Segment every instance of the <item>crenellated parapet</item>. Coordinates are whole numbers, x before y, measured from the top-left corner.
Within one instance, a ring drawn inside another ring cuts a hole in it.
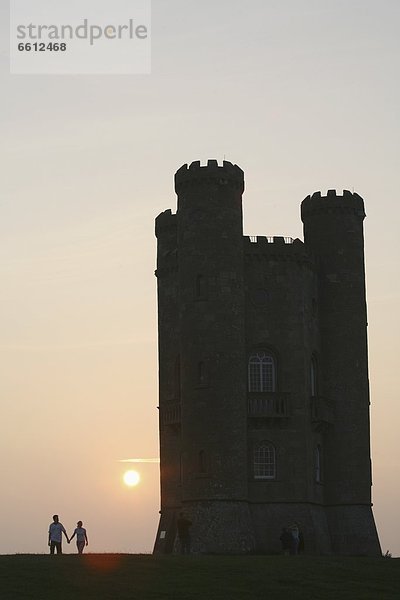
[[[244,188],[244,172],[239,166],[235,165],[228,161],[224,161],[220,167],[217,160],[208,160],[206,166],[201,166],[200,161],[194,161],[189,166],[185,164],[175,173],[175,189],[178,194],[189,186],[199,186],[212,183],[221,186],[231,186],[240,190],[243,194]]]
[[[309,262],[310,258],[307,249],[302,241],[298,238],[294,239],[289,237],[277,236],[270,237],[266,236],[244,236],[243,240],[244,248],[244,254],[246,261],[251,260],[272,259],[302,262]]]
[[[268,244],[275,244],[280,246],[287,245],[302,243],[298,238],[294,239],[290,237],[278,236],[244,236],[245,243],[249,242],[252,244],[256,244],[256,246],[261,248]]]
[[[344,190],[342,195],[337,194],[336,190],[332,189],[327,191],[326,196],[323,196],[320,191],[315,192],[304,199],[301,205],[301,216],[303,223],[305,218],[316,215],[330,213],[335,214],[339,213],[344,214],[352,214],[364,218],[365,216],[364,202],[362,197],[357,193]]]

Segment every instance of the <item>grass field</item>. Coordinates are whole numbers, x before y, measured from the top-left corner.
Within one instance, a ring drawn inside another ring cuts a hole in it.
[[[0,556],[0,600],[140,600],[273,600],[277,599],[294,600],[400,600],[400,559],[386,559],[314,557],[262,556],[233,557],[223,556],[171,556],[153,557],[149,555],[87,554],[82,556],[72,555],[53,556],[43,555],[26,555]]]

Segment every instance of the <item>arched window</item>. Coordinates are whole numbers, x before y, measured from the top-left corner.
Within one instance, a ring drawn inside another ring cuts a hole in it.
[[[318,373],[317,364],[317,360],[315,355],[312,355],[310,365],[310,386],[311,396],[313,397],[318,395],[318,389],[317,385],[318,381],[317,377]]]
[[[270,442],[264,441],[255,446],[254,450],[253,465],[255,479],[274,479],[276,476],[276,458],[275,447]]]
[[[254,353],[250,356],[248,364],[248,386],[249,392],[272,392],[276,391],[276,374],[275,361],[272,355],[260,350],[259,352]]]
[[[319,444],[316,446],[315,453],[315,480],[318,484],[322,482],[322,450],[320,445]]]

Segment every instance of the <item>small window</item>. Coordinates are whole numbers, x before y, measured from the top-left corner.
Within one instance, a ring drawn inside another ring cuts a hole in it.
[[[276,461],[275,448],[270,442],[262,442],[254,448],[254,479],[275,479],[276,475]]]
[[[316,356],[314,354],[311,358],[310,367],[310,386],[311,396],[314,397],[318,395],[317,392],[317,373],[318,373]]]
[[[322,450],[320,445],[317,445],[315,451],[315,480],[318,484],[322,482]]]
[[[276,391],[276,375],[275,362],[273,356],[264,352],[257,352],[250,356],[248,364],[248,386],[249,392],[272,392]]]

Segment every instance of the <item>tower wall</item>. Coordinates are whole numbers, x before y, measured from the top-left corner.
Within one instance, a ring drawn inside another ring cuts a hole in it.
[[[272,481],[252,481],[250,485],[251,499],[258,500],[262,498],[275,502],[290,497],[294,502],[315,500],[313,481],[314,476],[311,433],[309,376],[309,365],[313,351],[312,332],[307,326],[309,305],[313,296],[314,272],[302,241],[273,237],[268,243],[267,238],[258,237],[254,242],[245,239],[246,313],[246,338],[247,356],[259,348],[268,350],[275,357],[276,371],[276,391],[271,395],[282,403],[282,413],[266,418],[249,416],[249,439],[269,438],[279,452],[282,448],[282,454],[277,461],[279,467],[276,479]],[[249,401],[255,401],[265,395],[258,393],[248,393]]]
[[[193,518],[196,543],[200,551],[238,551],[242,545],[250,549],[248,511],[244,504],[247,499],[247,461],[245,383],[243,376],[244,360],[244,299],[242,233],[242,195],[244,188],[244,178],[242,170],[226,161],[221,168],[215,161],[208,161],[207,167],[201,167],[199,162],[183,167],[176,173],[175,184],[178,200],[179,292],[182,410],[182,502]],[[232,507],[227,513],[226,502]]]
[[[247,465],[245,407],[243,401],[245,389],[243,378],[244,352],[244,307],[241,199],[244,187],[243,171],[226,162],[222,168],[213,161],[209,161],[207,168],[195,163],[178,171],[175,180],[178,202],[179,290],[182,411],[182,455],[183,501],[219,499],[224,500],[244,500],[247,496]]]
[[[365,215],[363,198],[346,190],[341,197],[334,190],[330,190],[325,198],[316,193],[304,200],[301,207],[305,244],[316,259],[319,290],[319,315],[321,338],[320,393],[332,406],[334,414],[333,426],[327,429],[325,440],[325,499],[331,532],[333,552],[359,554],[378,554],[380,550],[371,509],[371,472],[369,426],[369,392],[367,346],[367,320],[365,286],[363,224]],[[358,523],[354,528],[349,528],[349,522]]]
[[[254,413],[249,411],[248,422],[249,466],[252,462],[254,447],[262,441],[269,441],[275,447],[277,470],[275,478],[263,480],[249,477],[249,500],[252,510],[258,551],[277,554],[280,550],[280,536],[282,527],[296,522],[300,524],[308,553],[327,553],[330,549],[330,535],[324,507],[324,486],[316,477],[315,453],[317,446],[323,446],[323,431],[313,420],[310,373],[311,359],[320,352],[317,315],[315,309],[317,282],[314,264],[301,240],[279,237],[268,238],[259,236],[255,238],[244,238],[246,295],[246,343],[248,356],[258,349],[265,349],[274,355],[276,362],[276,392],[267,394],[248,393],[248,403],[279,403],[280,411]]]
[[[177,232],[178,261],[176,311],[172,320],[160,324],[161,330],[168,330],[176,319],[179,338],[175,347],[179,349],[180,365],[180,417],[178,425],[181,445],[180,474],[181,506],[193,521],[193,546],[195,551],[214,552],[231,552],[250,551],[254,546],[250,514],[247,502],[247,463],[245,351],[242,225],[242,195],[244,188],[243,170],[225,160],[222,167],[215,161],[208,161],[207,167],[201,167],[199,162],[183,166],[175,175],[175,186],[178,197]],[[161,433],[161,467],[165,474],[169,466],[169,453],[176,451],[169,434]],[[162,514],[159,535],[172,529],[174,516],[162,499]],[[165,314],[165,290],[158,309]],[[162,383],[160,370],[160,396],[165,393],[166,379]]]
[[[156,272],[158,293],[158,347],[159,369],[159,408],[160,466],[161,517],[156,542],[156,550],[160,552],[172,552],[175,541],[176,529],[176,513],[181,504],[181,451],[179,349],[180,331],[178,297],[178,259],[177,236],[177,215],[168,210],[157,216],[155,230],[157,238],[157,268]]]

